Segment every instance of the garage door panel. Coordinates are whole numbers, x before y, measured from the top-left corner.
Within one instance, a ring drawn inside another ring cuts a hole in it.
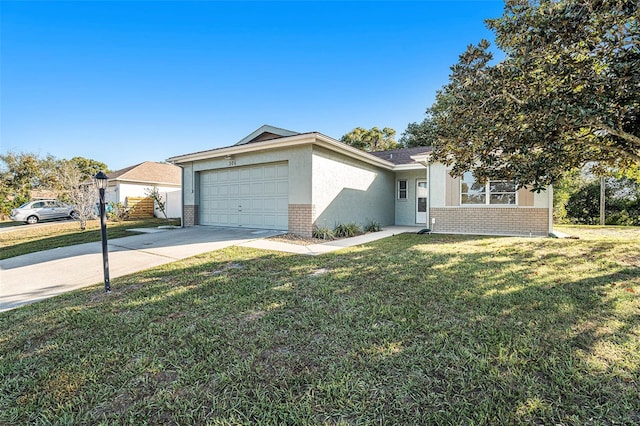
[[[250,191],[251,195],[258,196],[264,195],[264,183],[262,182],[251,182]]]
[[[283,163],[207,171],[200,174],[200,220],[203,225],[237,226],[272,229],[288,229],[288,167],[287,163]]]
[[[266,179],[272,179],[276,177],[276,167],[272,165],[270,166],[265,166],[261,169],[263,169],[263,178]]]
[[[238,171],[238,175],[237,180],[241,182],[251,181],[250,180],[251,176],[251,172],[250,169],[246,168],[245,169],[241,169]]]
[[[288,229],[288,215],[280,215],[276,216],[276,222],[275,229]]]
[[[266,212],[274,212],[278,209],[276,209],[277,203],[275,199],[271,198],[267,199],[265,199],[263,203],[263,210]]]
[[[239,224],[242,226],[249,227],[260,228],[264,226],[262,218],[262,215],[254,214],[241,214],[239,217]]]
[[[265,226],[274,227],[276,223],[275,222],[275,216],[273,215],[265,214],[261,217],[263,218],[263,222]]]
[[[228,194],[231,195],[240,195],[240,185],[238,184],[230,184],[227,186]]]
[[[276,176],[282,178],[288,177],[288,165],[276,165]]]
[[[243,185],[239,185],[239,195],[243,196],[247,196],[251,195],[251,183],[247,183]]]
[[[262,167],[255,167],[251,169],[251,179],[252,181],[265,179],[264,178],[264,171]]]
[[[288,199],[283,198],[279,198],[275,200],[276,202],[276,211],[284,211],[288,210]]]
[[[231,182],[235,182],[239,180],[239,173],[238,169],[228,169],[226,173],[226,180]]]
[[[276,186],[277,186],[275,182],[265,182],[263,185],[264,191],[263,191],[265,195],[275,195],[276,193]]]

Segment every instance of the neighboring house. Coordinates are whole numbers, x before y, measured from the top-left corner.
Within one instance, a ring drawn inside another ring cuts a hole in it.
[[[181,217],[182,208],[181,191],[181,169],[173,164],[150,162],[144,162],[108,174],[108,183],[105,200],[110,202],[126,204],[127,197],[145,197],[147,191],[157,187],[166,204],[167,216],[171,218]],[[162,213],[156,209],[156,216],[162,217]]]
[[[431,148],[423,147],[366,153],[317,132],[299,133],[264,125],[234,145],[173,157],[168,160],[183,169],[183,222],[185,226],[214,225],[285,230],[303,236],[310,236],[315,226],[330,227],[351,222],[363,225],[373,220],[383,225],[406,225],[432,228],[434,232],[445,233],[545,236],[551,231],[552,189],[537,194],[524,189],[516,190],[510,182],[492,181],[485,185],[477,185],[469,172],[461,178],[452,178],[443,164],[429,162]]]

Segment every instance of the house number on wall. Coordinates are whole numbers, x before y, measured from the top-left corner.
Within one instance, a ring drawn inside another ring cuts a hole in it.
[[[231,159],[232,160],[228,160],[228,165],[230,166],[234,166],[236,165],[236,161]]]

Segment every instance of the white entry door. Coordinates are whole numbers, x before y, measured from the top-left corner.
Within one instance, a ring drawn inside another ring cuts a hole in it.
[[[428,195],[427,180],[417,180],[416,185],[416,224],[426,224],[427,220],[427,199]]]
[[[241,227],[288,230],[288,163],[272,163],[252,166],[223,169],[201,172],[200,177],[200,223],[204,225],[215,225]]]

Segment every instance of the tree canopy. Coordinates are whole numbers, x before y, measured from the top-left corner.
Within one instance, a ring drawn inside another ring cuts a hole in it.
[[[8,152],[0,155],[0,216],[7,216],[12,208],[30,200],[32,190],[49,190],[63,194],[70,191],[81,182],[91,179],[98,170],[108,170],[104,163],[82,157],[75,157],[70,160],[58,159],[50,155],[42,157],[32,153]],[[68,179],[69,173],[72,168],[74,179]]]
[[[367,129],[361,127],[357,127],[350,132],[342,136],[340,140],[345,143],[354,147],[368,152],[381,151],[399,148],[400,146],[395,140],[396,130],[386,127],[381,130],[377,127],[373,127],[367,130]]]
[[[637,0],[579,0],[537,1],[507,0],[503,16],[486,22],[495,33],[497,46],[506,54],[504,60],[494,65],[489,43],[485,39],[477,45],[470,45],[451,69],[450,81],[437,94],[435,104],[428,110],[436,129],[435,158],[453,166],[453,173],[459,175],[471,169],[479,180],[494,178],[514,179],[519,185],[533,184],[534,189],[539,190],[556,181],[567,171],[593,161],[608,167],[625,168],[640,163],[640,37]]]
[[[95,160],[77,156],[70,159],[69,161],[76,166],[82,175],[83,179],[88,179],[92,178],[100,171],[107,173],[109,172],[107,165],[104,163]]]
[[[436,138],[436,131],[435,124],[431,115],[427,115],[423,121],[419,123],[415,122],[409,124],[406,130],[404,131],[399,140],[400,145],[408,148],[422,146],[432,146]]]

